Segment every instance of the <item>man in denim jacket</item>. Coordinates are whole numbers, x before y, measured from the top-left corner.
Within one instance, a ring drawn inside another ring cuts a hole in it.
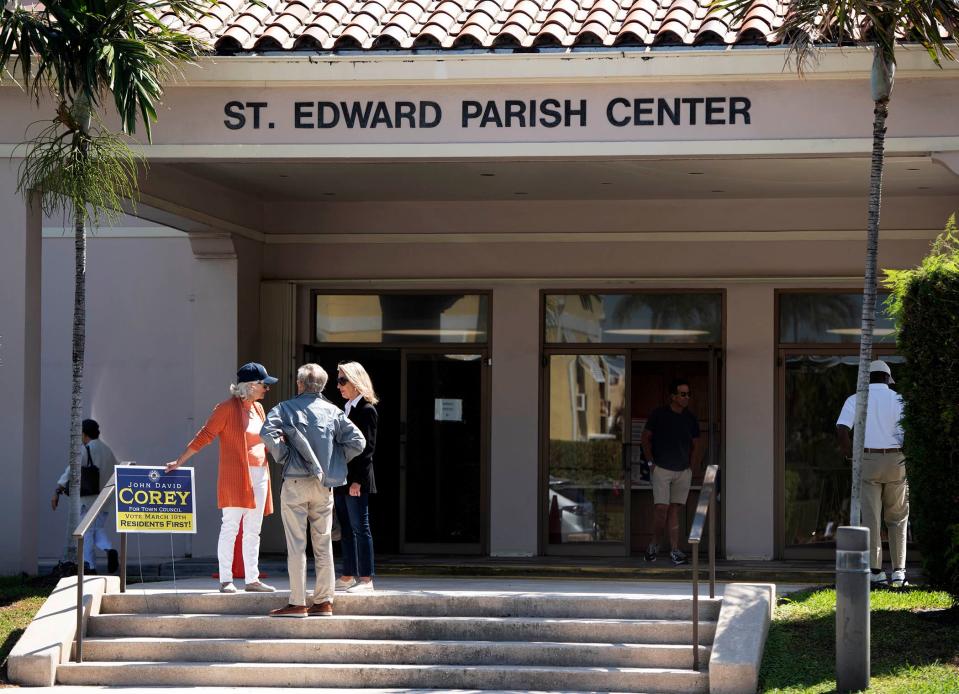
[[[277,463],[283,466],[283,481],[281,493],[281,514],[287,542],[290,597],[288,606],[271,611],[271,616],[283,617],[331,616],[334,591],[334,570],[331,537],[333,501],[332,488],[346,483],[348,461],[364,451],[365,440],[359,429],[345,417],[344,413],[321,394],[329,376],[318,364],[306,364],[297,370],[297,396],[280,403],[268,413],[260,435],[267,449]],[[305,595],[307,526],[311,532],[315,563],[316,581],[311,607],[307,608]]]

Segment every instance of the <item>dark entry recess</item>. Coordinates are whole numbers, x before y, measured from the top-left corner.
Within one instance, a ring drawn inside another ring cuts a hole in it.
[[[398,553],[400,545],[399,527],[396,521],[399,515],[400,408],[400,349],[338,348],[309,348],[305,352],[305,361],[319,363],[330,376],[324,395],[340,408],[345,404],[335,385],[337,363],[344,361],[358,361],[365,367],[370,376],[380,401],[377,405],[378,417],[377,445],[374,460],[374,467],[378,493],[372,497],[370,505],[370,521],[377,553]]]

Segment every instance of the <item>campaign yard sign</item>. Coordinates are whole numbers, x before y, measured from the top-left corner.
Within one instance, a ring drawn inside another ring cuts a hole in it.
[[[116,466],[116,532],[157,533],[196,533],[194,494],[194,471],[192,467],[180,468],[167,473],[164,467]]]

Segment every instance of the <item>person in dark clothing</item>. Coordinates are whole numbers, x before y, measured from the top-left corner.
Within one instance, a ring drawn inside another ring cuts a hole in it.
[[[337,388],[346,402],[344,409],[347,418],[359,428],[366,440],[366,446],[362,453],[348,463],[347,485],[334,489],[335,510],[341,527],[343,574],[336,582],[336,589],[352,592],[373,592],[374,560],[373,540],[369,520],[369,495],[377,492],[373,467],[378,415],[375,406],[378,401],[369,376],[364,367],[359,362],[345,362],[338,365]]]
[[[698,459],[700,430],[695,416],[687,410],[691,391],[686,379],[675,379],[670,385],[670,404],[652,411],[646,424],[641,440],[644,455],[650,466],[654,501],[654,535],[645,555],[646,561],[655,561],[659,550],[658,543],[663,536],[667,526],[671,550],[670,558],[676,566],[687,562],[686,554],[679,548],[679,514],[686,504],[692,475],[691,467]]]

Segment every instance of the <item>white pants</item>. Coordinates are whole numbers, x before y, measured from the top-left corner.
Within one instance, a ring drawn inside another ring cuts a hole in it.
[[[95,549],[99,549],[105,552],[114,548],[106,530],[106,522],[109,517],[109,511],[104,508],[93,522],[84,537],[84,555],[83,560],[92,568],[96,568],[95,557]],[[97,497],[92,495],[87,497],[81,497],[81,505],[80,518],[82,519]],[[72,536],[73,528],[67,528],[67,547],[74,545],[74,541]],[[64,497],[68,503],[70,497]],[[65,551],[64,558],[68,555]]]
[[[232,566],[235,542],[241,521],[243,525],[242,551],[246,585],[259,581],[258,560],[261,528],[269,485],[268,469],[264,467],[249,467],[255,502],[255,508],[226,507],[222,509],[222,517],[218,545],[219,581],[228,582],[233,581]]]

